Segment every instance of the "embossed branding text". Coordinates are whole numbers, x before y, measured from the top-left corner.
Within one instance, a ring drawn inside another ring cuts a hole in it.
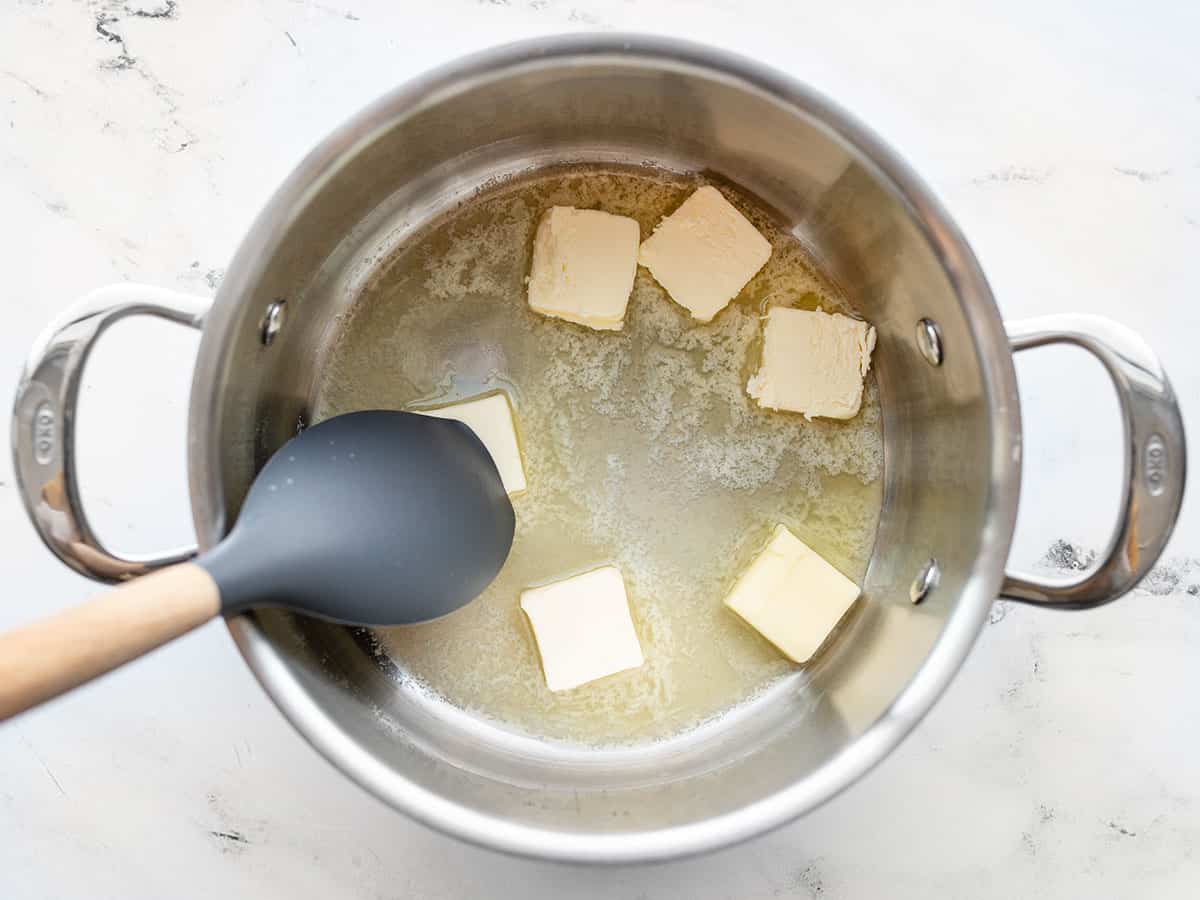
[[[1168,473],[1168,461],[1165,443],[1160,435],[1154,434],[1147,441],[1145,446],[1143,464],[1145,481],[1148,492],[1153,496],[1159,496],[1165,489],[1165,483]]]
[[[32,423],[33,435],[34,456],[37,463],[43,465],[50,463],[54,457],[54,453],[57,442],[57,417],[53,405],[48,401],[44,401],[35,410]]]

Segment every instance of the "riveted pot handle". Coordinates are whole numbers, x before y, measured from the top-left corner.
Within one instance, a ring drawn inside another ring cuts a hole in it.
[[[1182,419],[1176,398],[1156,356],[1140,338],[1125,327],[1100,317],[1058,314],[1006,325],[1013,352],[1054,344],[1072,344],[1088,351],[1104,365],[1116,389],[1123,421],[1125,456],[1122,506],[1116,531],[1098,567],[1079,579],[1043,579],[1028,575],[1007,574],[1001,593],[1009,599],[1058,608],[1086,608],[1110,602],[1133,588],[1152,568],[1165,547],[1179,513],[1185,484],[1186,448]]]
[[[42,333],[34,345],[18,385],[11,429],[15,469],[21,497],[40,537],[59,558],[77,572],[104,582],[121,581],[192,557],[196,549],[181,548],[156,557],[123,558],[106,549],[89,524],[80,498],[74,442],[77,404],[85,364],[100,335],[114,323],[129,316],[148,315],[199,328],[209,305],[208,300],[144,285],[120,284],[96,290],[86,295]]]

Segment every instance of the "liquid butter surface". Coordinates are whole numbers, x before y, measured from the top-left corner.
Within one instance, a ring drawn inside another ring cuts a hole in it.
[[[718,185],[768,239],[774,250],[765,267],[712,323],[697,324],[639,267],[622,332],[600,332],[530,312],[525,283],[538,217],[553,204],[599,209],[637,219],[643,239],[704,180],[650,169],[588,168],[553,171],[499,185],[466,202],[404,244],[355,302],[330,353],[314,403],[314,421],[362,408],[408,408],[505,390],[513,405],[529,487],[513,499],[518,524],[510,558],[494,583],[474,603],[435,623],[377,631],[380,647],[406,675],[453,704],[519,733],[589,745],[626,744],[669,737],[751,698],[794,666],[721,604],[735,579],[781,522],[849,577],[860,582],[869,558],[881,504],[882,440],[876,385],[869,377],[860,414],[844,423],[761,410],[746,394],[746,382],[759,363],[762,312],[770,305],[852,312],[833,286],[819,274],[798,241],[727,184]],[[521,590],[609,564],[621,568],[646,664],[565,693],[547,689],[532,632],[518,605]]]

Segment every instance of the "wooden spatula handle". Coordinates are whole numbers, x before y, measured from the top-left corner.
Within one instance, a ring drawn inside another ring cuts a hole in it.
[[[195,628],[217,615],[221,607],[218,587],[206,571],[193,563],[179,564],[123,584],[86,603],[0,636],[0,720],[6,719],[95,678]]]

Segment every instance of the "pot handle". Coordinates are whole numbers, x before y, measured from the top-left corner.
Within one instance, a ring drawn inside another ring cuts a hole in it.
[[[75,571],[102,582],[119,582],[193,557],[196,548],[181,548],[156,557],[123,558],[106,549],[88,522],[78,489],[74,438],[77,403],[85,364],[100,335],[118,320],[135,315],[150,315],[200,329],[210,300],[141,284],[118,284],[91,291],[48,327],[35,342],[17,387],[11,431],[18,490],[38,534],[50,550]]]
[[[1113,601],[1134,587],[1152,568],[1165,547],[1180,511],[1185,481],[1186,449],[1183,425],[1177,400],[1157,358],[1141,338],[1125,327],[1104,318],[1087,315],[1054,315],[1006,324],[1013,352],[1054,344],[1072,344],[1090,352],[1103,364],[1115,385],[1123,421],[1126,452],[1122,508],[1116,531],[1098,567],[1079,579],[1044,579],[1025,574],[1007,574],[1000,593],[1006,598],[1056,608],[1081,610]]]

